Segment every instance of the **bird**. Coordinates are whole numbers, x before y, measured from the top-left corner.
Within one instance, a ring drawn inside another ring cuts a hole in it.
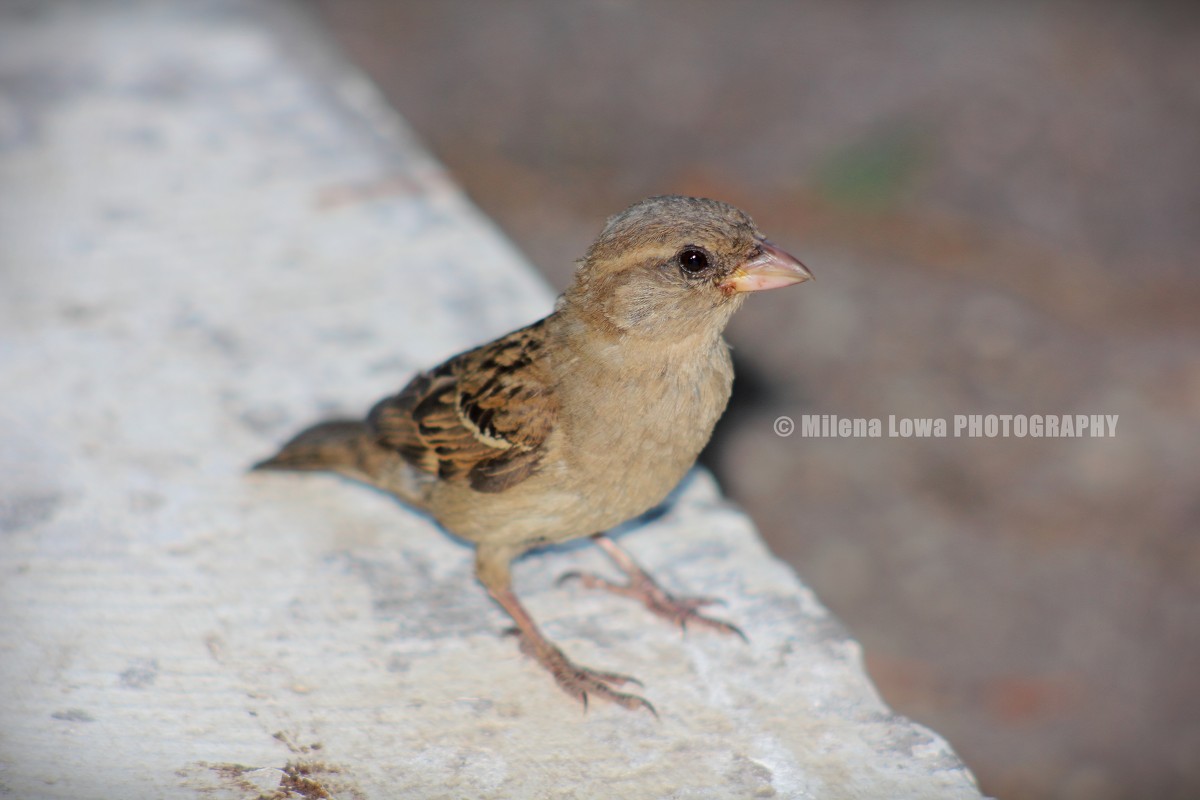
[[[813,278],[801,262],[764,237],[748,215],[731,205],[707,198],[666,195],[647,198],[610,217],[577,265],[573,279],[548,316],[416,375],[401,391],[378,402],[363,419],[326,421],[305,429],[252,470],[329,471],[379,488],[433,517],[444,529],[475,545],[475,578],[513,621],[522,652],[536,660],[586,711],[589,696],[658,715],[651,702],[623,687],[642,684],[631,676],[579,666],[542,633],[513,590],[510,563],[527,551],[590,536],[628,577],[626,584],[575,571],[562,577],[642,601],[649,610],[682,627],[692,624],[744,637],[736,626],[700,613],[714,598],[675,596],[663,589],[606,531],[659,505],[692,467],[730,398],[734,370],[723,330],[749,293],[790,286]]]

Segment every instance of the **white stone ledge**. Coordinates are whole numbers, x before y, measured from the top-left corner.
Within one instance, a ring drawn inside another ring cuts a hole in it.
[[[972,778],[941,738],[886,709],[862,671],[859,648],[788,568],[769,555],[745,516],[725,502],[708,474],[695,472],[664,515],[627,538],[628,547],[671,588],[725,597],[751,643],[698,631],[684,638],[631,602],[553,583],[568,568],[609,569],[595,548],[567,547],[517,564],[517,587],[547,632],[583,663],[636,674],[662,718],[597,703],[586,715],[501,634],[508,622],[472,580],[470,550],[384,496],[328,476],[245,475],[244,468],[302,425],[333,412],[359,413],[421,366],[547,313],[551,293],[296,8],[280,1],[9,3],[0,8],[0,382],[0,796],[26,798],[317,797],[298,770],[336,798],[693,797],[978,798]]]

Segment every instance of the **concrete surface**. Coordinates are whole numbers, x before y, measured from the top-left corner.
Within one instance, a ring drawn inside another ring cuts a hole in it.
[[[0,537],[0,795],[24,798],[763,797],[978,798],[972,777],[941,738],[886,709],[862,671],[860,649],[787,567],[769,556],[747,518],[725,501],[707,473],[695,472],[662,515],[626,539],[631,550],[670,587],[723,596],[750,645],[699,632],[685,638],[620,598],[553,585],[561,571],[607,567],[593,548],[569,547],[518,564],[517,587],[547,631],[583,663],[637,674],[663,718],[600,705],[584,715],[502,635],[507,621],[472,582],[470,550],[384,496],[328,476],[246,476],[243,468],[301,425],[334,412],[361,412],[419,367],[547,312],[551,293],[300,14],[289,4],[203,1],[183,3],[9,3],[0,10],[0,237],[4,284],[0,293]]]

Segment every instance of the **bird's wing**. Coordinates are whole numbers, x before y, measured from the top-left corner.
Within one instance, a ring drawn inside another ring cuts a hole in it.
[[[417,376],[398,394],[378,403],[367,418],[381,444],[395,449],[410,464],[443,480],[467,483],[480,492],[500,492],[523,481],[538,470],[558,414],[558,403],[540,354],[545,338],[543,320],[474,350],[458,355],[434,369]]]

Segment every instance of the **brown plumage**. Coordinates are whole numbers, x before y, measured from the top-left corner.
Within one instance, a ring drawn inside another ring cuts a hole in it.
[[[550,316],[417,375],[402,391],[377,403],[364,422],[331,421],[306,429],[257,469],[333,470],[379,487],[432,514],[446,529],[476,544],[476,573],[482,584],[516,622],[524,650],[546,667],[565,690],[585,702],[593,694],[629,707],[650,706],[643,698],[611,688],[633,679],[576,666],[542,635],[511,590],[510,561],[532,547],[592,535],[630,577],[628,585],[616,585],[594,576],[574,575],[589,585],[640,598],[653,611],[682,625],[690,622],[740,634],[736,628],[697,612],[709,600],[671,597],[601,532],[640,514],[659,503],[691,467],[728,402],[734,372],[721,332],[748,292],[795,284],[812,276],[800,263],[764,239],[747,215],[726,204],[706,199],[669,196],[647,199],[610,218]]]

